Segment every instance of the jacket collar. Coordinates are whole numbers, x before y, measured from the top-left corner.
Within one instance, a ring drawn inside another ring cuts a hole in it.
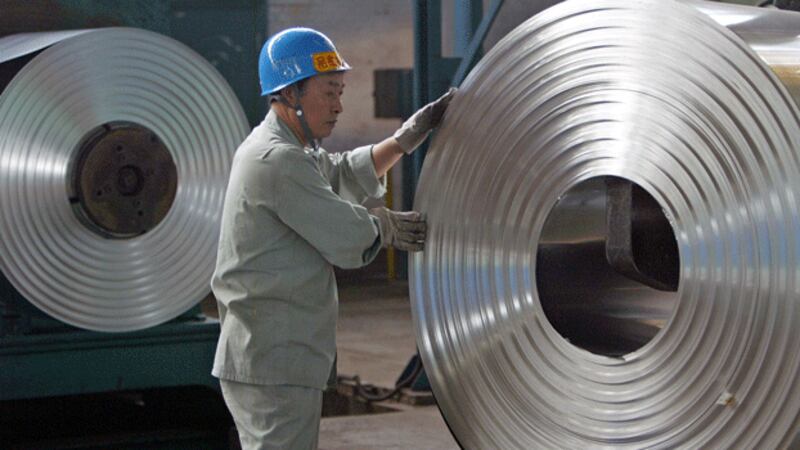
[[[307,151],[314,151],[310,146],[304,146],[284,121],[270,108],[270,109],[264,121],[267,129],[276,135],[297,146]]]

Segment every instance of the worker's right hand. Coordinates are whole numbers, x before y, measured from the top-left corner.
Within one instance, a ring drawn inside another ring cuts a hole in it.
[[[457,90],[456,88],[450,88],[447,92],[436,100],[426,105],[415,113],[395,132],[393,136],[406,155],[412,152],[427,138],[433,128],[437,127]]]
[[[397,249],[412,252],[423,250],[426,236],[427,226],[424,218],[419,212],[413,211],[403,212],[390,210],[384,207],[380,207],[369,210],[371,214],[378,218],[380,231],[381,244],[383,248],[393,247]]]

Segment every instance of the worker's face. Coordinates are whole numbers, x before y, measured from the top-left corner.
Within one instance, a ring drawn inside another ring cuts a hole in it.
[[[300,98],[300,103],[303,109],[305,116],[314,138],[319,139],[324,138],[330,135],[337,121],[337,117],[343,110],[341,99],[344,88],[344,72],[339,72],[323,74],[312,77],[306,82],[304,92]]]

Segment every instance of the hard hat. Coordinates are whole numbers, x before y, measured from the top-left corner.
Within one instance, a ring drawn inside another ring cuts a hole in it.
[[[309,28],[290,28],[274,35],[268,39],[262,48],[259,58],[259,72],[262,96],[272,94],[289,85],[317,74],[350,70],[350,66],[341,58],[332,42],[324,34]]]

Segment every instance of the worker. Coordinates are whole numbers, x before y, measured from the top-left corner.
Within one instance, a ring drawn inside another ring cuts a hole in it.
[[[255,128],[236,151],[224,202],[217,262],[211,285],[218,302],[221,329],[212,374],[219,378],[223,397],[233,417],[243,449],[316,449],[321,411],[322,395],[334,365],[338,299],[333,267],[358,268],[371,262],[382,246],[411,251],[423,250],[427,226],[418,212],[395,212],[383,207],[368,210],[359,204],[367,199],[383,197],[385,190],[384,174],[403,156],[419,146],[439,122],[452,96],[453,90],[416,112],[389,139],[339,154],[330,154],[318,146],[321,139],[330,135],[343,109],[341,100],[349,67],[326,35],[308,28],[291,28],[268,38],[260,53],[259,70],[262,96],[268,96],[269,111],[262,123]]]

